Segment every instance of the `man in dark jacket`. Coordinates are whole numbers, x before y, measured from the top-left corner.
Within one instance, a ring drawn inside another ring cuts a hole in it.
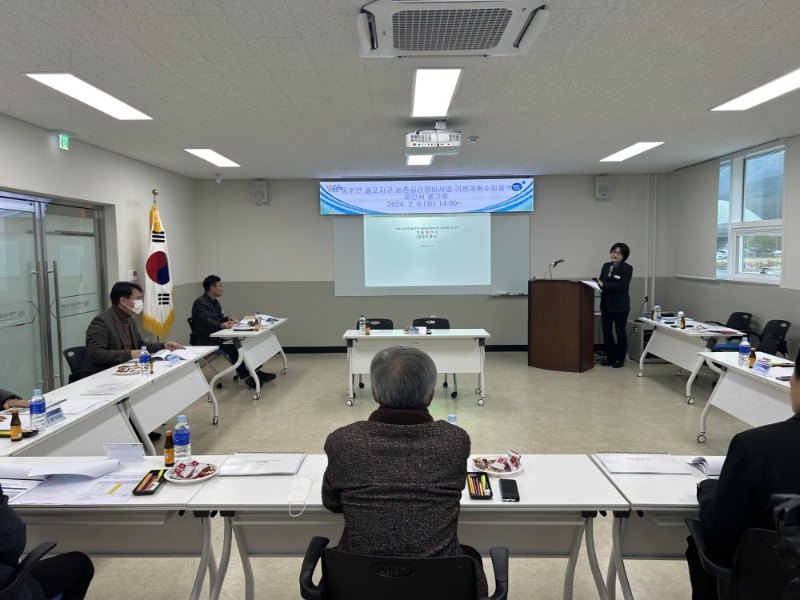
[[[212,333],[225,329],[230,329],[238,320],[234,317],[224,315],[219,299],[223,294],[223,288],[220,277],[212,274],[205,278],[202,284],[205,292],[194,301],[192,308],[192,337],[191,344],[196,345],[218,345],[227,355],[233,365],[238,359],[239,353],[237,348],[232,344],[225,344],[223,339],[210,337]],[[241,363],[237,369],[237,375],[251,387],[256,386],[245,364]],[[256,370],[262,383],[275,379],[275,375]]]
[[[465,486],[471,441],[466,431],[445,421],[434,421],[428,410],[435,391],[437,372],[432,359],[419,349],[411,347],[391,347],[376,354],[370,368],[373,396],[380,407],[370,415],[368,421],[360,421],[336,430],[329,435],[324,446],[328,461],[322,487],[322,502],[331,512],[344,514],[345,526],[337,548],[350,552],[373,555],[430,557],[468,555],[475,559],[478,596],[488,596],[487,583],[479,555],[475,549],[459,544],[457,532],[461,495]]]
[[[143,311],[142,289],[138,284],[129,282],[116,282],[110,292],[111,307],[94,318],[87,329],[86,336],[86,350],[85,369],[92,373],[101,371],[139,357],[142,346],[146,346],[149,353],[153,353],[165,348],[172,350],[183,348],[181,344],[174,342],[159,343],[147,342],[140,335],[134,317]]]
[[[737,434],[732,438],[719,479],[706,479],[698,485],[697,496],[700,507],[700,518],[712,559],[723,564],[731,565],[742,533],[749,528],[775,529],[771,500],[772,494],[800,494],[800,470],[797,465],[797,457],[800,452],[800,358],[799,352],[790,381],[790,396],[794,416],[785,421],[755,428]],[[694,600],[717,598],[716,580],[703,571],[694,541],[690,535],[687,555]]]

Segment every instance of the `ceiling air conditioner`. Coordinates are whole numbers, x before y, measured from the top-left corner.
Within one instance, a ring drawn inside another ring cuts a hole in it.
[[[364,57],[461,56],[518,56],[528,52],[550,16],[541,0],[479,0],[469,1],[383,0],[373,0],[362,7],[356,21],[360,47],[359,55]]]
[[[442,129],[424,130],[406,133],[405,140],[405,155],[453,155],[458,154],[461,146],[461,132]]]

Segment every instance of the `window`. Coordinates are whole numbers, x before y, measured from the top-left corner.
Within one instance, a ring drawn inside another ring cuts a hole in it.
[[[782,270],[782,226],[784,151],[783,146],[774,146],[754,151],[748,151],[720,160],[719,174],[716,261],[716,278],[723,279],[779,284]]]

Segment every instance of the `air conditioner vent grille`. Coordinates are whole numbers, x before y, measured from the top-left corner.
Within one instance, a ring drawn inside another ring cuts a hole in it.
[[[431,52],[475,50],[489,50],[497,46],[513,15],[512,11],[505,8],[480,8],[478,9],[431,10],[408,10],[400,11],[392,15],[394,47],[399,51],[420,51]]]

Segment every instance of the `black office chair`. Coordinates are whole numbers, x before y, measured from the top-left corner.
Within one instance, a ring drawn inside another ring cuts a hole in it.
[[[708,545],[700,521],[695,519],[686,519],[686,523],[697,547],[703,569],[709,574],[717,578],[719,599],[724,600],[782,600],[789,582],[800,573],[797,569],[788,568],[782,561],[777,550],[777,535],[775,531],[752,528],[745,531],[739,542],[732,566],[724,566],[714,562],[708,555]]]
[[[410,600],[472,600],[476,599],[475,576],[475,564],[472,558],[465,556],[426,558],[384,557],[355,554],[326,547],[329,542],[327,538],[315,536],[311,540],[305,554],[300,575],[301,597],[306,600]],[[495,592],[489,597],[480,600],[506,600],[508,593],[508,549],[504,547],[490,548],[495,582]],[[322,575],[319,585],[312,582],[312,575],[321,557]]]
[[[429,317],[419,318],[414,319],[412,323],[412,327],[426,327],[429,329],[450,329],[449,319],[432,316]],[[453,377],[453,390],[451,393],[451,398],[457,398],[457,382],[456,375],[454,372]],[[447,373],[445,373],[443,387],[447,388],[448,384]]]
[[[68,379],[69,384],[86,377],[92,373],[85,369],[86,346],[78,346],[65,349],[62,353],[67,362],[71,372]]]
[[[33,566],[58,544],[55,542],[42,542],[31,551],[16,567],[11,578],[3,589],[0,589],[0,600],[11,600],[18,597],[18,593],[20,589],[24,584]]]
[[[745,331],[749,330],[750,325],[752,318],[752,313],[746,312],[733,312],[724,324],[717,321],[706,321],[706,323],[718,325],[741,331]],[[737,336],[718,343],[714,340],[710,340],[709,349],[713,351],[738,351],[739,345],[741,341],[741,336]]]
[[[220,356],[225,354],[224,350],[218,348],[202,357],[198,362],[201,368],[205,366],[209,367],[214,372],[214,376],[220,372],[213,366],[213,362]],[[194,330],[194,325],[192,317],[188,317],[187,322],[190,328],[190,334],[189,341],[190,345],[196,345],[197,337]],[[215,388],[222,389],[222,381],[218,381]]]
[[[750,331],[746,331],[750,337],[751,346],[755,347],[759,351],[774,355],[780,353],[787,357],[788,353],[788,347],[785,339],[792,322],[784,320],[777,319],[768,321],[760,334]],[[757,343],[752,342],[755,336]]]
[[[371,330],[390,330],[394,329],[394,325],[392,319],[369,317],[371,318],[366,318],[367,324]],[[361,374],[359,374],[359,388],[365,388]],[[359,325],[357,321],[356,326],[357,330]]]

